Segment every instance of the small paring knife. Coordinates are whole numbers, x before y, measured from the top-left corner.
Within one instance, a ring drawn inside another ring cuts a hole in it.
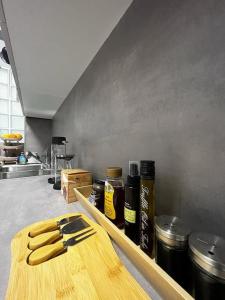
[[[29,249],[34,250],[35,250],[41,247],[52,243],[56,241],[61,238],[64,234],[70,234],[78,232],[85,229],[86,228],[90,227],[90,226],[86,221],[81,218],[77,218],[76,220],[67,224],[61,228],[57,230],[45,233],[43,233],[35,237],[30,239],[28,246]]]
[[[69,239],[65,241],[61,241],[54,244],[44,246],[40,248],[39,248],[31,253],[28,258],[28,264],[33,266],[36,265],[40,264],[52,258],[53,258],[63,252],[66,251],[69,246],[73,246],[88,238],[96,233],[95,231],[87,235],[86,234],[94,229],[92,229],[92,228],[87,231]]]
[[[70,217],[64,218],[58,221],[49,221],[42,224],[36,226],[29,232],[29,236],[32,237],[34,237],[40,234],[51,231],[55,230],[59,228],[63,225],[73,221],[82,216],[80,215],[75,215]]]

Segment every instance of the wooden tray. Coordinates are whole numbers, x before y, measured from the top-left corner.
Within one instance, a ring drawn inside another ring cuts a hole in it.
[[[77,200],[87,209],[103,228],[105,228],[108,233],[111,237],[120,247],[126,254],[133,263],[140,271],[150,283],[164,299],[169,300],[180,300],[182,299],[189,300],[193,299],[181,286],[162,269],[149,257],[134,243],[119,229],[107,218],[92,204],[87,200],[92,190],[92,186],[90,185],[82,187],[78,188],[74,188]]]
[[[41,264],[33,266],[27,264],[27,258],[31,251],[27,246],[30,238],[29,233],[34,225],[46,223],[45,222],[50,220],[43,221],[29,226],[20,231],[13,239],[11,244],[12,256],[10,275],[6,297],[6,300],[61,300],[103,300],[118,299],[125,300],[129,299],[136,300],[146,300],[150,298],[127,270],[120,260],[115,251],[108,235],[103,228],[82,214],[83,219],[93,228],[96,233],[87,239],[74,246],[68,247],[66,252]],[[52,219],[56,221],[72,215],[76,215],[78,213],[71,213]],[[75,234],[63,235],[65,241]]]

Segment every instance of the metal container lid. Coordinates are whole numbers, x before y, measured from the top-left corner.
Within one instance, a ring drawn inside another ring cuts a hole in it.
[[[104,180],[96,179],[93,184],[93,190],[98,191],[104,191],[105,186],[105,182]]]
[[[183,223],[181,219],[175,216],[171,216],[163,215],[155,218],[155,226],[156,234],[157,238],[164,242],[166,244],[170,246],[184,248],[182,247],[187,246],[188,237],[190,233],[190,229]]]
[[[120,167],[108,167],[106,171],[107,177],[117,178],[122,176],[122,168]]]
[[[197,233],[190,234],[189,241],[190,255],[193,261],[198,265],[209,273],[221,279],[225,279],[225,240],[221,237],[210,234],[204,233]]]

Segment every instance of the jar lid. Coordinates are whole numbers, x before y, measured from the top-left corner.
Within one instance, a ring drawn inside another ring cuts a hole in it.
[[[170,246],[179,247],[183,247],[187,245],[188,237],[190,233],[190,229],[183,223],[181,219],[175,216],[171,216],[163,215],[155,218],[155,226],[156,234],[157,238],[158,238],[166,244]]]
[[[108,167],[106,171],[107,176],[109,177],[118,178],[116,177],[121,177],[122,175],[122,168],[120,167]]]
[[[225,240],[221,237],[206,233],[200,233],[192,233],[189,238],[189,243],[190,255],[193,261],[198,265],[209,273],[215,276],[220,278],[225,279]]]
[[[105,185],[105,181],[104,180],[96,179],[95,181],[94,179],[93,188],[95,190],[104,190]]]

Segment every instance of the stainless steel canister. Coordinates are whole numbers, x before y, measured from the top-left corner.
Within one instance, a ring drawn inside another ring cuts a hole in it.
[[[156,261],[159,266],[163,269],[172,277],[184,288],[189,292],[191,288],[190,283],[191,282],[190,277],[190,261],[188,255],[188,238],[190,233],[190,229],[184,224],[180,218],[173,216],[161,215],[163,216],[156,217],[155,222],[156,244]]]
[[[192,233],[189,238],[189,252],[192,263],[193,283],[193,293],[192,293],[196,300],[220,300],[225,299],[225,240],[221,237],[206,233]]]

